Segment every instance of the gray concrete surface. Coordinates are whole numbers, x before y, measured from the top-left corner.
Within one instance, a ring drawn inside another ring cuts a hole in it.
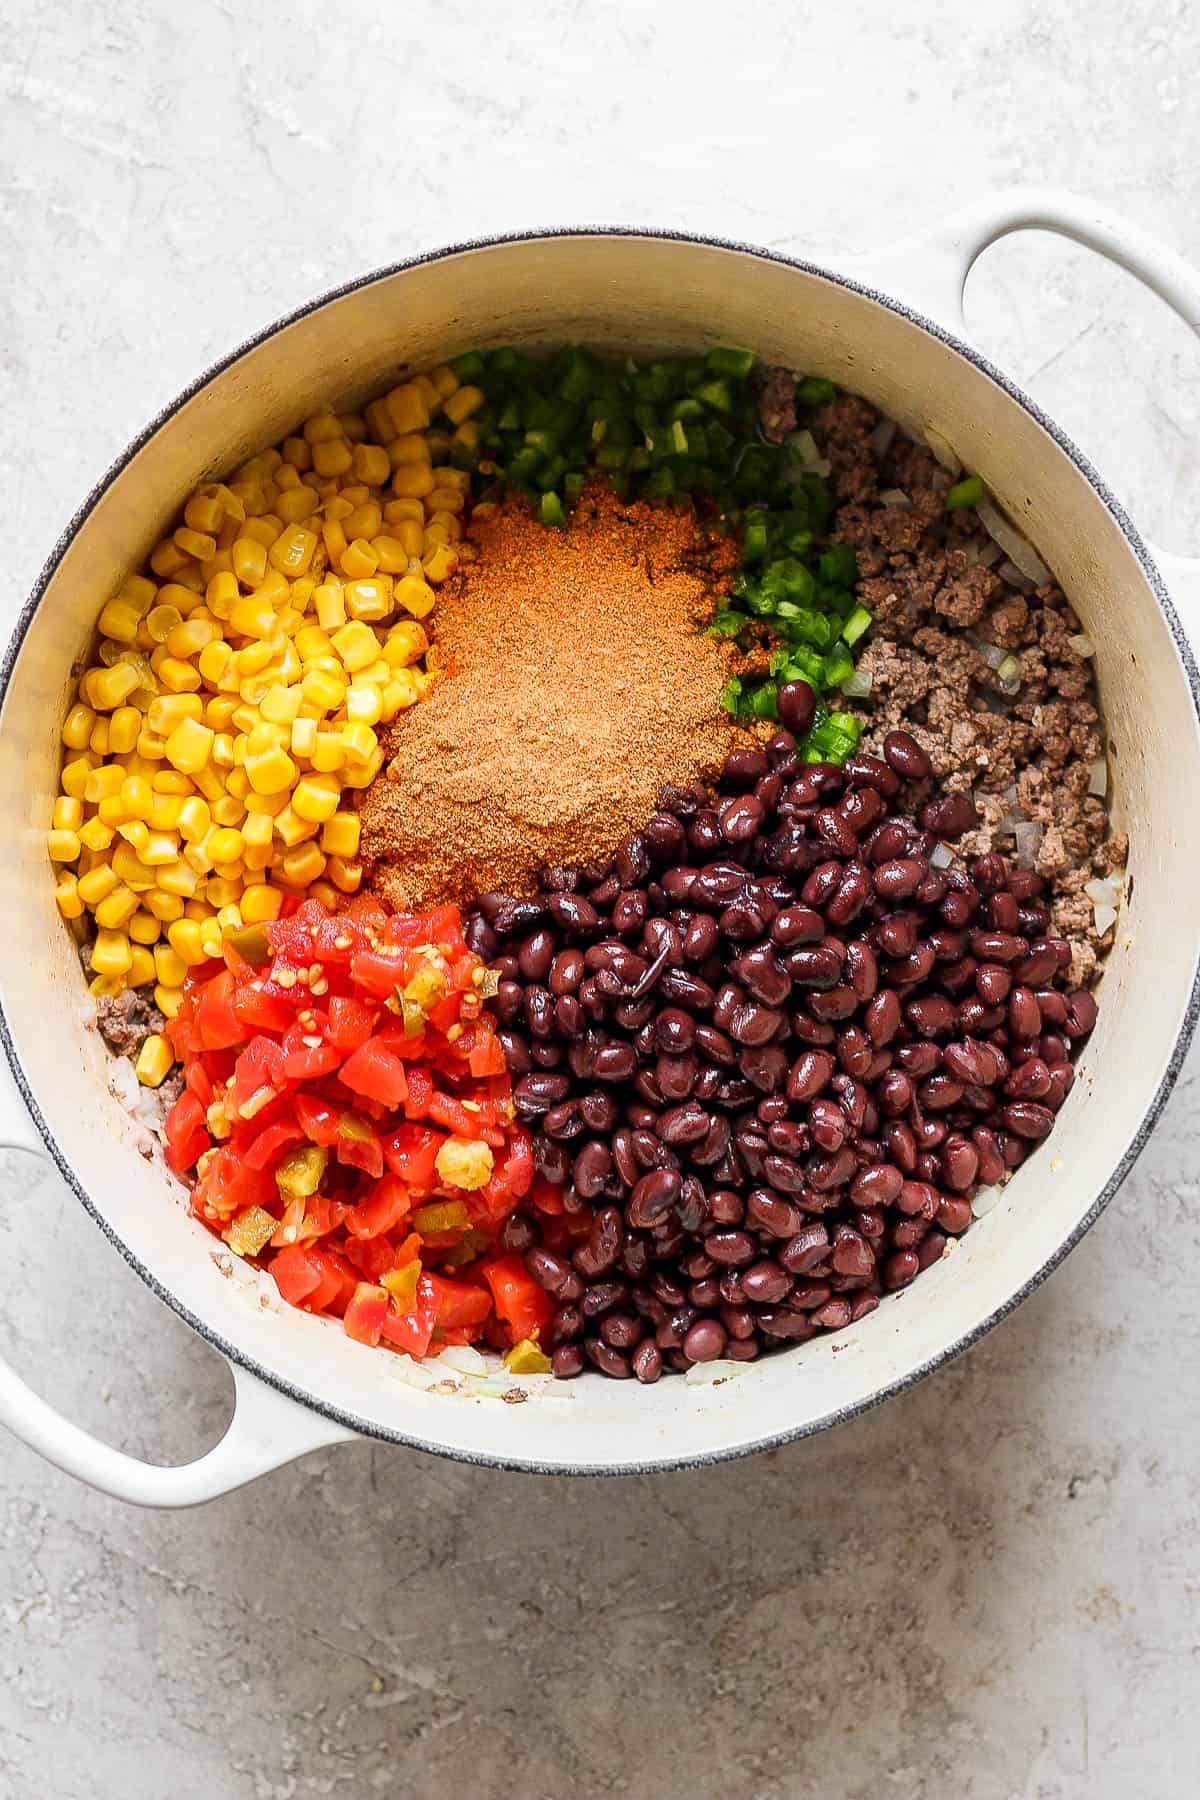
[[[573,1485],[481,1472],[363,1445],[322,1454],[207,1509],[178,1517],[134,1514],[74,1485],[9,1440],[0,1445],[0,1794],[15,1800],[291,1800],[291,1796],[746,1796],[759,1800],[1180,1798],[1197,1790],[1197,1540],[1197,1059],[1193,1058],[1149,1150],[1093,1235],[1014,1319],[922,1388],[822,1440],[725,1468],[632,1482]],[[1200,119],[1189,99],[1200,25],[1185,5],[1047,4],[791,7],[732,0],[725,8],[431,3],[253,8],[247,0],[132,0],[124,7],[8,0],[0,49],[0,255],[3,261],[0,466],[9,616],[80,495],[143,420],[211,358],[304,296],[365,267],[475,232],[541,222],[616,220],[704,227],[830,258],[903,234],[982,190],[1027,180],[1066,182],[1130,214],[1200,260]],[[1125,278],[1064,246],[1028,237],[988,254],[968,292],[972,330],[1089,448],[1150,533],[1180,550],[1199,547],[1200,354],[1183,328]],[[47,1394],[116,1444],[162,1460],[193,1454],[220,1433],[230,1388],[221,1362],[142,1289],[51,1176],[12,1156],[0,1165],[0,1349]]]

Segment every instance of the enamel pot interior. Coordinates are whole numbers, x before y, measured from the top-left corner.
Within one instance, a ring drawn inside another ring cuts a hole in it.
[[[1138,548],[1080,459],[986,368],[902,311],[817,272],[731,247],[631,235],[579,234],[513,241],[456,251],[377,278],[314,307],[231,360],[154,428],[94,497],[65,542],[25,623],[0,716],[4,843],[2,1001],[21,1080],[62,1169],[143,1275],[211,1340],[297,1397],[368,1431],[463,1456],[550,1468],[614,1470],[717,1456],[817,1428],[908,1382],[1005,1312],[1084,1230],[1135,1155],[1183,1048],[1196,969],[1193,845],[1200,840],[1200,756],[1195,709],[1182,659]],[[696,1388],[671,1378],[648,1390],[590,1375],[517,1405],[416,1391],[398,1380],[389,1357],[353,1344],[337,1326],[262,1300],[274,1287],[246,1276],[186,1214],[183,1191],[138,1151],[138,1134],[106,1090],[104,1046],[82,1020],[84,991],[74,947],[55,910],[43,841],[59,764],[58,728],[71,675],[105,599],[149,549],[189,490],[280,436],[324,402],[355,405],[412,368],[488,342],[556,343],[575,340],[637,353],[745,343],[767,360],[824,375],[865,396],[917,435],[933,425],[984,480],[1045,555],[1096,645],[1119,821],[1130,831],[1132,891],[1104,981],[1100,1020],[1055,1133],[1010,1183],[1000,1204],[932,1271],[854,1328],[771,1357],[724,1384]]]

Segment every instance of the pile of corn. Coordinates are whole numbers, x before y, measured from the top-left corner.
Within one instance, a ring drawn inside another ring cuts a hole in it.
[[[331,906],[361,884],[358,817],[345,792],[369,785],[384,757],[374,728],[426,696],[434,681],[423,620],[434,606],[434,588],[472,555],[461,526],[483,394],[441,367],[404,383],[357,415],[318,414],[278,447],[251,458],[229,481],[203,485],[187,501],[179,528],[154,547],[146,574],[132,575],[100,611],[97,660],[82,675],[61,732],[66,754],[48,842],[60,911],[69,921],[94,916],[91,992],[100,997],[150,983],[161,1012],[174,1016],[188,968],[219,954],[223,931],[275,918],[287,893],[307,891]],[[165,1046],[138,1066],[143,1079],[157,1085],[170,1065]]]

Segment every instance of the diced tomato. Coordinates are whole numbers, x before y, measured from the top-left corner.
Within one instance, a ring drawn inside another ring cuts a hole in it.
[[[313,1142],[330,1148],[338,1142],[339,1122],[341,1109],[322,1097],[301,1090],[294,1095],[294,1103],[297,1119],[306,1136]]]
[[[341,1062],[341,1052],[323,1039],[318,1030],[308,1030],[293,1022],[284,1033],[282,1043],[285,1056],[283,1071],[287,1082],[313,1080],[337,1070]]]
[[[340,1079],[352,1090],[393,1110],[402,1105],[408,1094],[408,1081],[403,1063],[377,1038],[369,1038],[347,1057],[340,1070]]]
[[[488,1016],[484,1015],[475,1026],[475,1036],[469,1055],[469,1067],[472,1075],[478,1078],[507,1074],[507,1064],[502,1046],[491,1029],[483,1030],[484,1021]]]
[[[408,1071],[408,1094],[404,1104],[405,1118],[412,1120],[426,1117],[435,1092],[432,1077],[425,1067],[415,1067]]]
[[[193,1194],[194,1205],[204,1213],[227,1219],[251,1206],[270,1207],[278,1198],[274,1177],[269,1171],[253,1168],[230,1146],[223,1146],[213,1152],[197,1182]]]
[[[197,1099],[205,1110],[211,1105],[214,1097],[212,1080],[202,1061],[198,1058],[188,1064],[185,1075],[185,1086]]]
[[[343,1313],[356,1285],[355,1273],[344,1257],[330,1247],[314,1247],[308,1252],[316,1263],[321,1275],[321,1283],[311,1296],[310,1304],[313,1310],[329,1312],[339,1315]]]
[[[439,1329],[451,1329],[480,1326],[492,1310],[492,1297],[481,1287],[429,1273],[424,1278],[431,1286],[437,1305],[437,1324]]]
[[[291,1110],[284,1116],[275,1118],[250,1138],[242,1153],[246,1162],[250,1167],[272,1171],[286,1150],[304,1141],[305,1135]]]
[[[346,1308],[344,1322],[346,1333],[355,1340],[373,1346],[378,1346],[390,1305],[390,1297],[384,1288],[359,1281]]]
[[[344,1165],[359,1169],[374,1179],[383,1175],[384,1163],[382,1147],[378,1135],[361,1113],[345,1110],[339,1116],[337,1134],[334,1145],[337,1160]]]
[[[520,1256],[513,1254],[482,1263],[481,1271],[493,1295],[497,1315],[506,1323],[513,1345],[526,1337],[534,1337],[545,1327],[555,1310],[549,1295],[533,1280]]]
[[[436,1123],[443,1125],[450,1134],[475,1140],[483,1137],[483,1122],[478,1112],[464,1107],[461,1101],[445,1093],[435,1091],[426,1110],[426,1116]]]
[[[202,1045],[207,1049],[217,1049],[231,1047],[244,1042],[250,1033],[237,1015],[233,1006],[234,978],[228,971],[223,971],[203,985],[197,1009],[196,1023]]]
[[[395,1252],[391,1240],[385,1234],[371,1239],[350,1238],[345,1245],[346,1260],[368,1281],[378,1283],[384,1274],[392,1270],[396,1265]]]
[[[437,1180],[436,1158],[446,1140],[443,1134],[414,1123],[398,1126],[382,1143],[387,1166],[414,1191],[425,1192],[431,1190]]]
[[[251,1031],[261,1031],[281,1034],[294,1022],[296,1005],[277,990],[273,990],[260,979],[254,978],[237,988],[233,998],[234,1011],[239,1021]]]
[[[355,1237],[370,1238],[390,1231],[408,1215],[412,1208],[412,1199],[407,1185],[393,1174],[387,1174],[379,1181],[368,1196],[350,1209],[345,1218],[346,1229]]]
[[[355,985],[370,995],[383,999],[394,995],[407,979],[404,954],[385,946],[376,949],[364,948],[354,953],[350,965],[351,977]]]
[[[211,1144],[206,1125],[206,1109],[191,1091],[185,1089],[171,1109],[165,1122],[166,1158],[170,1167],[181,1174],[190,1169]]]
[[[240,1116],[253,1118],[265,1103],[263,1096],[269,1099],[282,1093],[285,1087],[285,1053],[279,1044],[265,1035],[256,1035],[238,1056],[231,1091],[233,1106]],[[247,1107],[255,1109],[247,1113]]]
[[[437,1303],[432,1286],[432,1278],[423,1274],[419,1279],[415,1301],[407,1311],[389,1311],[382,1325],[383,1335],[397,1347],[416,1357],[423,1357],[428,1350],[437,1320]]]
[[[376,1009],[353,996],[335,994],[330,998],[326,1034],[329,1042],[344,1054],[348,1054],[363,1045],[371,1035]]]
[[[293,1306],[302,1307],[322,1283],[322,1272],[311,1249],[299,1246],[291,1246],[281,1249],[271,1262],[269,1269],[283,1299]]]
[[[552,1216],[562,1215],[564,1209],[563,1188],[541,1177],[537,1177],[532,1181],[529,1191],[531,1203],[541,1213]]]

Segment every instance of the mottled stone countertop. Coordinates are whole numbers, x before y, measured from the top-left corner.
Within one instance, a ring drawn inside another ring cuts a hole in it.
[[[7,1439],[0,1443],[0,1796],[14,1800],[290,1800],[290,1796],[747,1796],[751,1800],[1125,1800],[1192,1796],[1200,1747],[1197,1492],[1199,1063],[1193,1056],[1148,1150],[1099,1225],[1057,1274],[982,1345],[902,1398],[818,1440],[726,1467],[619,1483],[572,1484],[482,1471],[364,1444],[326,1452],[186,1515],[137,1514],[74,1484]],[[981,192],[1030,181],[1068,184],[1136,219],[1200,261],[1200,116],[1191,100],[1200,24],[1181,0],[896,8],[878,0],[793,8],[733,0],[717,14],[690,6],[409,0],[403,7],[250,4],[9,0],[0,50],[0,244],[5,272],[0,358],[9,618],[75,503],[143,421],[211,359],[305,296],[372,265],[479,232],[568,221],[671,222],[834,262],[911,231]],[[1126,277],[1062,242],[1025,236],[987,253],[967,289],[970,330],[1084,444],[1151,536],[1179,550],[1199,547],[1200,353],[1184,327]],[[217,1438],[230,1402],[225,1366],[142,1288],[56,1178],[12,1154],[0,1160],[1,1351],[80,1421],[141,1455],[184,1459]]]

